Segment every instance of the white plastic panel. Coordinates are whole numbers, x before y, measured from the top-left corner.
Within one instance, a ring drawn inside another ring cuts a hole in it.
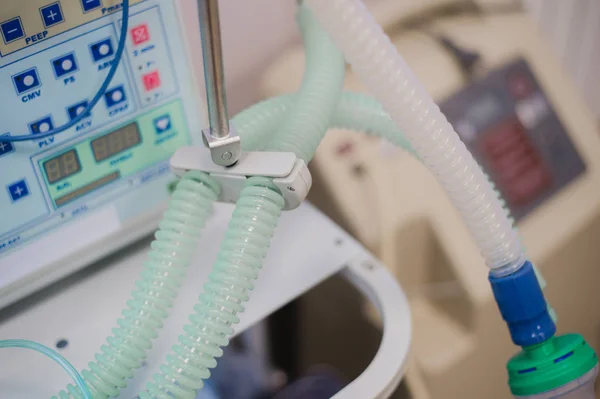
[[[66,132],[38,140],[0,144],[0,307],[149,233],[155,226],[169,194],[169,185],[176,179],[169,171],[168,159],[179,146],[200,142],[201,110],[181,23],[182,11],[177,0],[130,0],[131,6],[125,53],[116,74],[107,91],[88,117]],[[0,91],[3,97],[0,113],[0,134],[20,135],[38,133],[67,123],[98,90],[113,62],[122,24],[121,2],[116,0],[62,0],[50,3],[44,0],[30,0],[23,2],[0,0]]]
[[[259,279],[239,323],[236,327],[236,333],[246,329],[334,274],[344,270],[346,275],[374,304],[381,312],[385,330],[381,346],[373,362],[362,375],[335,397],[340,399],[351,398],[386,398],[399,382],[407,359],[411,337],[411,320],[407,299],[388,271],[378,262],[354,239],[309,204],[305,203],[295,210],[283,213]],[[84,369],[110,333],[140,273],[149,246],[147,240],[105,261],[90,275],[75,280],[54,295],[44,292],[31,307],[24,302],[12,318],[8,318],[6,312],[0,314],[0,339],[15,338],[31,339],[52,347],[61,339],[68,339],[69,345],[60,352],[79,370]],[[145,363],[121,394],[119,399],[131,399],[157,371],[186,323],[214,261],[233,209],[231,205],[217,204],[214,215],[209,219],[199,244],[196,257],[189,267],[186,278],[168,318]],[[36,353],[15,349],[4,349],[1,355],[9,357],[12,362],[0,362],[0,398],[47,398],[55,394],[69,383],[69,377],[51,361]],[[343,307],[335,311],[357,311]]]

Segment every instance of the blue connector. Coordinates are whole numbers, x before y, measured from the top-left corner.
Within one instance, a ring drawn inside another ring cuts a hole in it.
[[[523,267],[514,273],[503,277],[495,277],[490,274],[489,278],[495,298],[501,313],[508,326],[513,342],[520,346],[529,346],[544,342],[553,337],[556,331],[556,327],[548,311],[548,307],[537,279],[532,265],[528,260]]]

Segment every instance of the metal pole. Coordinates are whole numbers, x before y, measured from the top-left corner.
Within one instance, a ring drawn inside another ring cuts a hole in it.
[[[229,133],[229,122],[225,84],[219,15],[218,0],[198,0],[198,4],[201,35],[206,93],[210,127],[210,135],[217,139],[222,139],[228,137]]]

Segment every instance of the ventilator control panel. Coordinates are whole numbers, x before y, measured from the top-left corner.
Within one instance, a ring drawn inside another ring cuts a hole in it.
[[[194,90],[179,10],[174,0],[131,0],[125,49],[121,59],[117,59],[117,50],[123,23],[123,3],[117,0],[0,0],[0,92],[2,96],[0,111],[0,135],[41,135],[80,116],[99,89],[111,67],[119,63],[114,78],[96,106],[77,124],[63,133],[25,142],[0,142],[0,300],[3,291],[31,275],[64,263],[79,251],[97,250],[99,241],[108,250],[139,236],[168,198],[168,187],[174,180],[168,169],[168,159],[177,148],[198,139],[192,132],[200,132],[203,123],[198,119],[200,103]]]
[[[586,171],[583,162],[551,104],[525,60],[518,60],[491,73],[484,79],[469,86],[442,104],[442,110],[480,164],[490,176],[508,204],[514,217],[518,220]]]

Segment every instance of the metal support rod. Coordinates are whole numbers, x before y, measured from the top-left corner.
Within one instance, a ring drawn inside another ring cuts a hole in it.
[[[214,138],[219,139],[228,137],[229,133],[229,122],[225,84],[219,15],[218,0],[198,0],[198,5],[202,46],[206,95],[209,117],[210,129],[210,133]]]

